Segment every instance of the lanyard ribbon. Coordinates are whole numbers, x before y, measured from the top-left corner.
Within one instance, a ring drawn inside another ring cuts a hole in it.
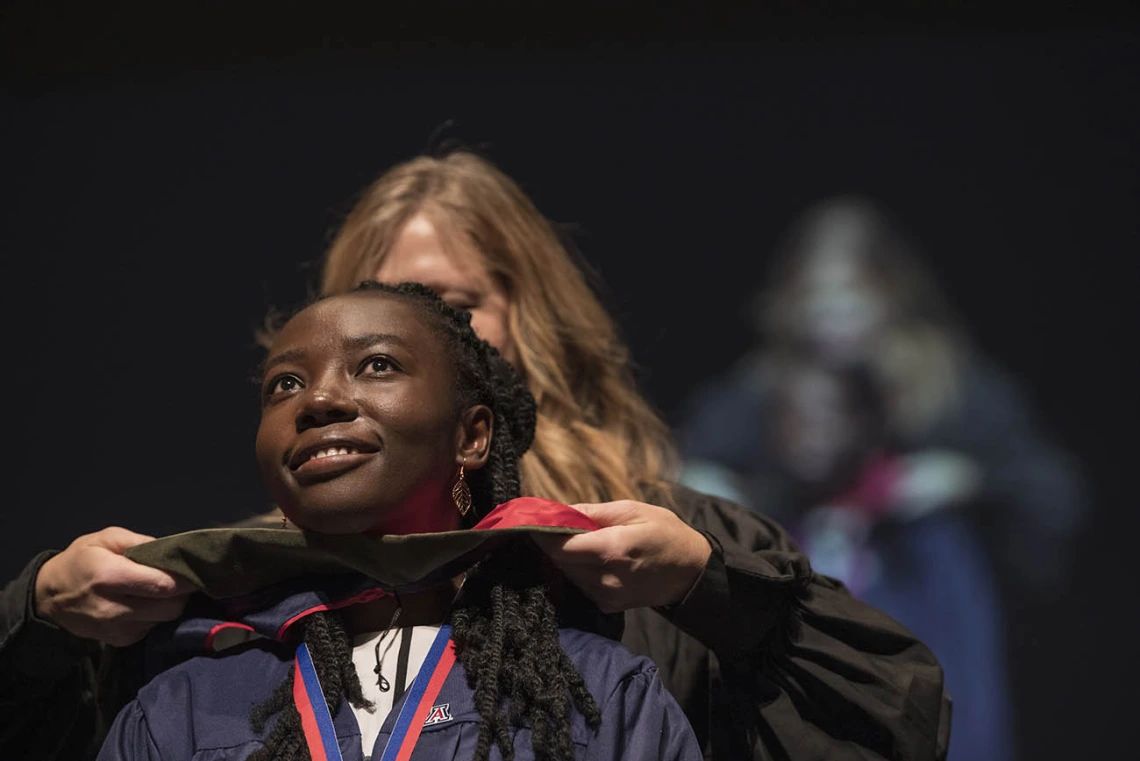
[[[379,761],[408,761],[434,702],[455,662],[455,649],[450,637],[450,626],[444,625],[440,629],[411,687],[405,696],[403,706]],[[303,642],[297,649],[295,663],[294,698],[312,761],[342,761],[332,719],[307,646]]]

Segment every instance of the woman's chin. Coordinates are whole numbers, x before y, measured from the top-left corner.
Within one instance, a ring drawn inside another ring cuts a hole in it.
[[[323,502],[313,500],[300,504],[286,502],[281,505],[283,513],[290,522],[305,530],[326,534],[367,534],[372,535],[434,533],[462,528],[459,514],[452,505],[442,504],[440,500],[417,500],[405,498],[396,502],[374,503],[343,501],[339,500]]]
[[[366,510],[343,507],[321,507],[307,506],[292,508],[284,512],[289,521],[302,529],[323,534],[352,534],[371,533],[377,524],[377,517],[374,510]]]

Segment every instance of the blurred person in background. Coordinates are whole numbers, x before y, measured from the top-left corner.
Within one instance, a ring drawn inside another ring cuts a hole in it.
[[[979,492],[980,475],[965,462],[938,465],[939,453],[901,454],[886,435],[886,404],[873,381],[863,370],[823,366],[795,356],[782,357],[773,378],[769,440],[773,466],[763,479],[763,502],[775,508],[818,572],[842,581],[856,595],[901,621],[935,652],[946,673],[946,685],[954,701],[955,735],[948,758],[961,760],[1004,761],[1011,759],[1012,740],[1001,608],[994,573],[967,515]]]
[[[854,594],[893,615],[932,647],[946,671],[947,687],[955,701],[955,736],[950,759],[1009,759],[1012,754],[999,590],[1045,597],[1057,591],[1085,502],[1075,463],[1045,435],[1013,381],[973,348],[917,254],[888,215],[863,198],[831,198],[807,211],[792,228],[776,258],[769,285],[755,301],[763,340],[727,374],[695,392],[680,434],[684,483],[759,510],[789,526],[819,571],[847,583]]]
[[[750,477],[767,472],[772,461],[769,406],[773,380],[784,358],[795,354],[827,368],[860,370],[872,380],[883,400],[887,436],[898,451],[909,454],[932,501],[964,480],[979,479],[971,517],[995,562],[1026,589],[1048,594],[1065,578],[1065,561],[1085,507],[1083,488],[1074,460],[1048,438],[1013,379],[973,347],[915,250],[885,213],[862,198],[844,197],[825,201],[806,212],[794,225],[776,257],[770,281],[755,303],[762,340],[726,376],[710,381],[693,395],[680,434],[686,481],[773,515],[775,509],[750,496]]]

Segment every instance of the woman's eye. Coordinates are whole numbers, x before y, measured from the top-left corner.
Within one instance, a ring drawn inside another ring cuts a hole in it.
[[[363,369],[364,372],[375,374],[384,374],[392,371],[398,369],[397,365],[389,358],[384,356],[377,356],[369,358],[365,361]]]
[[[271,396],[280,393],[290,393],[302,387],[302,385],[299,379],[294,376],[284,375],[274,380],[267,388],[266,395]]]

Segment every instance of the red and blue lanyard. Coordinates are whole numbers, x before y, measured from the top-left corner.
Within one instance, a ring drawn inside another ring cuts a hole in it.
[[[408,692],[392,733],[381,756],[373,761],[408,761],[435,700],[455,661],[454,645],[450,637],[450,626],[441,627],[417,676]],[[295,662],[294,698],[312,761],[342,761],[332,719],[307,646],[302,643],[297,650]],[[566,505],[543,499],[523,497],[496,507],[475,526],[475,530],[501,529],[522,526],[553,526],[595,530],[598,525],[583,514]]]
[[[376,761],[408,761],[412,753],[431,708],[455,662],[455,649],[450,637],[450,626],[444,625],[440,629],[408,693],[383,752]],[[297,649],[295,661],[294,698],[312,761],[342,761],[331,715],[307,646],[302,643]]]

